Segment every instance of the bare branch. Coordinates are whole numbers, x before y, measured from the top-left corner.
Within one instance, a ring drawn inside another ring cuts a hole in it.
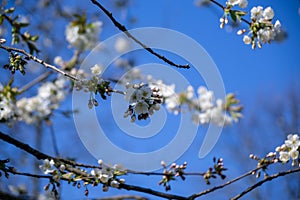
[[[140,196],[134,195],[117,195],[119,196],[114,196],[101,198],[93,199],[94,200],[127,200],[125,199],[131,200],[135,199],[136,200],[148,200],[148,198]]]
[[[22,94],[23,93],[32,87],[36,84],[44,80],[53,72],[50,71],[48,71],[44,73],[39,76],[25,85],[19,90],[19,94]]]
[[[258,170],[262,168],[266,167],[266,165],[262,165],[264,166],[258,167],[242,175],[227,182],[221,185],[213,187],[213,188],[208,189],[196,194],[191,195],[188,199],[192,199],[191,200],[196,198],[207,194],[219,189],[224,188],[224,187],[240,180],[252,174]]]
[[[186,69],[190,68],[189,64],[183,65],[177,64],[173,62],[165,57],[156,52],[151,48],[142,42],[130,33],[126,27],[118,22],[113,16],[111,12],[110,12],[101,4],[97,1],[95,0],[91,0],[91,2],[100,8],[109,18],[116,27],[125,34],[126,34],[127,37],[132,39],[135,42],[141,46],[150,53],[172,66],[174,66],[178,68],[186,68]]]
[[[156,191],[148,188],[142,188],[144,187],[130,185],[124,184],[120,184],[119,188],[123,189],[136,191],[145,193],[160,197],[168,199],[185,200],[189,199],[188,198],[181,196],[170,194],[165,193]]]
[[[290,170],[286,171],[277,173],[267,177],[264,179],[249,187],[245,190],[239,194],[232,198],[230,199],[232,200],[236,200],[240,198],[251,191],[267,182],[280,177],[283,176],[294,173],[299,172],[300,172],[300,167],[292,170]]]

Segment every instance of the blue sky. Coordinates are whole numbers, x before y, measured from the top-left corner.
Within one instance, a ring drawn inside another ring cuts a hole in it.
[[[127,28],[152,27],[162,27],[172,29],[187,35],[201,44],[215,62],[223,79],[226,91],[235,93],[245,107],[244,120],[248,120],[247,116],[255,107],[254,102],[259,94],[267,96],[282,94],[292,85],[299,85],[300,70],[299,65],[300,39],[300,17],[298,13],[300,2],[295,0],[291,1],[270,0],[262,1],[255,0],[250,2],[248,8],[258,4],[264,7],[271,5],[275,12],[275,19],[279,19],[288,36],[286,40],[281,43],[273,43],[269,45],[264,45],[262,49],[251,50],[251,47],[243,44],[242,37],[236,34],[237,30],[228,28],[219,29],[219,20],[223,12],[214,5],[207,7],[196,7],[193,1],[167,0],[154,0],[152,1],[133,1],[125,11],[118,14],[119,10],[114,13],[117,18],[121,18],[121,22],[126,24]],[[201,160],[196,156],[203,138],[202,131],[205,131],[206,127],[200,127],[198,134],[192,145],[188,150],[178,161],[179,163],[188,160],[190,171],[205,171],[212,163],[212,156],[223,156],[230,159],[231,155],[227,153],[230,142],[225,135],[230,129],[225,129],[215,149],[205,158]],[[69,156],[80,155],[79,160],[95,163],[95,159],[87,152],[77,135],[72,135],[76,132],[73,120],[62,120],[57,117],[55,128],[57,135],[66,134],[73,142],[59,141],[59,145],[66,147],[61,151]],[[184,182],[176,181],[186,185],[172,183],[174,193],[189,194],[207,188],[201,178],[191,178]],[[125,177],[129,184],[142,185],[156,189],[163,189],[156,186],[160,178],[138,177]],[[105,23],[101,37],[103,40],[119,32],[102,14],[102,18]],[[139,146],[138,141],[125,141],[119,138],[118,128],[107,126],[106,128],[116,134],[111,136],[112,140],[123,145],[134,145]],[[72,194],[79,200],[83,195],[83,190],[78,190],[64,184],[62,189],[64,198]],[[144,51],[138,53],[137,63],[142,64],[148,61],[162,63]],[[106,196],[116,194],[123,194],[127,191],[112,190],[107,193],[99,192],[102,188],[90,189],[90,197],[101,195]],[[185,70],[178,70],[196,87],[204,82],[193,79],[195,77]],[[225,190],[226,194],[217,192],[217,197],[223,198],[234,195],[229,190]],[[165,144],[172,136],[167,134],[157,139]],[[165,132],[171,132],[174,127],[172,123],[177,123],[176,119],[172,119]],[[128,24],[128,18],[134,17],[138,20],[133,24]],[[96,7],[88,5],[88,12],[98,11]],[[64,103],[65,108],[70,108],[71,99],[70,98]],[[234,173],[237,166],[229,163],[230,171]],[[153,144],[145,143],[153,148],[163,144]],[[110,106],[109,102],[103,102],[102,106]],[[68,133],[65,133],[64,125],[68,127]],[[172,59],[179,59],[167,54]],[[103,120],[112,119],[105,116]],[[63,52],[64,55],[69,55],[69,52]],[[109,111],[103,111],[109,116]],[[124,19],[124,12],[128,13]],[[101,114],[101,107],[97,112]],[[208,195],[207,200],[213,197]],[[245,28],[245,24],[240,25]],[[244,18],[249,19],[248,15]]]

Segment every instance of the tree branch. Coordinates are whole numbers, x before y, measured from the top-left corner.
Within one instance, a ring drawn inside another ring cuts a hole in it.
[[[165,193],[156,191],[151,189],[138,186],[124,184],[120,184],[119,188],[123,189],[136,191],[149,194],[160,197],[167,199],[185,200],[187,200],[187,198],[186,197],[170,194]]]
[[[292,170],[290,170],[286,171],[277,173],[267,177],[264,179],[249,187],[245,190],[239,194],[232,198],[230,199],[232,200],[236,200],[240,198],[251,191],[267,182],[280,177],[283,176],[294,173],[299,172],[300,172],[300,167]]]
[[[0,139],[8,143],[13,145],[18,148],[23,150],[32,155],[38,159],[40,160],[43,159],[52,158],[52,157],[45,154],[31,147],[27,144],[21,142],[13,138],[8,135],[3,133],[0,130]]]
[[[213,188],[208,189],[196,194],[191,195],[188,199],[192,200],[196,198],[207,194],[219,189],[224,188],[224,187],[240,180],[252,174],[258,170],[262,168],[267,166],[268,165],[263,165],[265,166],[261,166],[256,168],[255,169],[245,173],[245,174],[242,175],[227,182],[221,185],[213,187]]]
[[[26,56],[30,59],[46,67],[67,77],[73,80],[78,81],[78,79],[74,76],[65,72],[62,70],[52,65],[51,65],[40,59],[35,56],[32,55],[24,50],[12,47],[4,46],[0,45],[0,48],[6,50],[7,52],[11,52],[12,51],[20,53]]]
[[[127,200],[125,199],[131,200],[135,199],[136,200],[148,200],[148,198],[140,196],[134,195],[120,195],[116,196],[110,196],[112,197],[97,198],[92,200]]]
[[[27,144],[21,142],[0,131],[0,139],[21,149],[34,156],[38,159],[52,159],[56,161],[60,161],[66,163],[64,164],[68,164],[72,165],[76,162],[63,159],[55,158],[45,154],[39,151],[34,149]],[[175,199],[179,200],[186,199],[185,197],[169,194],[157,191],[151,189],[138,186],[131,185],[125,184],[120,184],[119,189],[122,189],[136,191],[145,193],[150,194],[154,196],[162,197],[168,199]],[[87,173],[82,171],[82,170],[72,167],[70,167],[66,166],[66,169],[70,172],[83,176],[83,181],[85,178],[89,178]],[[11,170],[8,172],[15,174],[33,177],[38,178],[48,178],[46,179],[53,178],[50,176],[38,175],[34,175],[26,173],[19,173],[15,171]],[[78,164],[74,166],[80,166],[83,164]],[[66,179],[61,179],[64,180],[68,180]]]
[[[91,2],[101,9],[109,18],[116,27],[125,34],[126,34],[127,37],[132,39],[135,42],[141,46],[150,53],[172,66],[174,66],[178,68],[186,68],[186,69],[190,68],[189,64],[183,65],[177,64],[173,62],[165,57],[161,55],[156,52],[151,48],[142,42],[130,33],[126,27],[118,22],[113,16],[111,12],[110,12],[101,4],[97,1],[95,0],[91,0]]]

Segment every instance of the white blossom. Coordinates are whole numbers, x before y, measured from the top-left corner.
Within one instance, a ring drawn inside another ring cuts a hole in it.
[[[128,83],[129,84],[126,84],[127,91],[126,89],[125,99],[130,102],[129,103],[129,108],[125,111],[124,116],[125,117],[131,117],[131,121],[135,123],[136,117],[135,115],[139,115],[137,116],[139,120],[143,119],[147,119],[148,117],[154,113],[154,111],[159,110],[160,108],[159,104],[161,104],[161,97],[158,93],[159,90],[157,88],[153,89],[148,85],[143,84],[143,83],[139,84],[135,84],[133,85]]]
[[[187,91],[186,96],[188,99],[192,99],[194,95],[194,89],[190,84],[187,88]]]
[[[51,160],[46,159],[43,161],[43,165],[40,165],[39,167],[43,172],[44,174],[48,174],[53,172],[54,170],[53,166],[54,166],[55,163],[54,162],[51,158]]]
[[[200,107],[202,111],[205,111],[212,108],[213,106],[212,99],[213,101],[213,93],[212,91],[208,91],[205,87],[201,86],[200,86],[197,91],[198,95],[198,100]]]
[[[130,49],[130,42],[127,38],[121,37],[117,38],[117,39],[115,43],[115,47],[116,51],[120,53],[124,53]]]
[[[117,180],[113,180],[112,182],[111,180],[110,186],[114,188],[118,188],[120,184]]]
[[[103,70],[103,66],[101,66],[97,64],[94,65],[94,66],[90,68],[91,71],[93,75],[100,75],[101,74]]]
[[[251,37],[250,37],[247,35],[246,34],[243,38],[243,42],[246,44],[250,44],[252,41]]]
[[[246,0],[228,0],[227,3],[228,4],[232,6],[237,5],[242,8],[246,8],[248,4],[248,1]]]
[[[54,64],[55,64],[62,67],[64,64],[64,62],[61,56],[56,56],[54,59]]]
[[[297,149],[293,148],[292,148],[289,153],[289,154],[292,159],[293,160],[294,160],[298,159],[299,155],[299,151]]]
[[[300,145],[300,140],[298,135],[296,134],[290,134],[287,136],[287,140],[285,140],[285,145],[290,148],[295,149],[297,149]]]
[[[284,163],[288,162],[290,158],[290,154],[289,153],[284,151],[280,151],[279,153],[280,157],[279,155],[279,160],[283,162]]]
[[[246,8],[248,5],[248,1],[246,0],[240,0],[239,2],[239,6],[242,8]]]
[[[62,166],[61,164],[59,168],[62,172],[63,171],[66,169],[66,166],[62,164]]]
[[[6,41],[6,39],[2,38],[0,38],[0,44],[4,44]]]
[[[64,77],[60,77],[53,82],[46,82],[41,85],[38,89],[37,95],[29,98],[24,97],[20,99],[16,102],[16,113],[18,117],[18,120],[24,120],[26,123],[31,124],[46,118],[52,113],[52,111],[58,108],[61,101],[65,99],[66,95],[66,91],[64,89],[66,81]]]
[[[281,24],[279,20],[276,20],[275,24],[274,25],[274,30],[277,34],[278,33],[281,31]]]
[[[97,21],[95,22],[94,22],[85,27],[85,31],[82,33],[79,32],[80,27],[75,25],[69,24],[66,28],[65,33],[67,41],[71,44],[70,45],[80,50],[84,50],[91,49],[95,47],[98,41],[100,32],[101,32],[102,23],[103,22]]]
[[[11,118],[14,114],[14,106],[12,102],[13,101],[8,100],[5,96],[0,93],[0,121],[3,120],[7,120]]]
[[[264,9],[263,14],[262,14],[265,20],[272,20],[274,17],[274,12],[272,8],[270,7],[268,7]]]
[[[100,181],[103,183],[107,183],[109,179],[109,176],[107,174],[103,174],[101,173],[99,177]]]
[[[136,103],[134,109],[135,107],[135,110],[136,114],[141,115],[139,114],[144,114],[148,113],[148,111],[149,105],[144,101],[140,101]]]
[[[255,7],[253,7],[250,12],[251,12],[251,19],[255,19],[253,20],[260,21],[263,17],[263,7],[259,6]]]

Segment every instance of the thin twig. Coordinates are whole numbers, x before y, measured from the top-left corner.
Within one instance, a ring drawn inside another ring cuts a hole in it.
[[[101,198],[90,199],[93,200],[127,200],[125,199],[131,200],[135,199],[136,200],[148,200],[148,198],[142,196],[132,195],[116,195],[118,196],[113,196]]]
[[[62,70],[52,65],[51,65],[40,59],[35,56],[32,55],[24,50],[12,47],[4,46],[0,45],[0,48],[5,50],[9,52],[13,51],[16,52],[20,53],[26,56],[30,59],[46,67],[67,77],[73,80],[78,81],[78,80],[79,79],[74,76],[65,72]]]
[[[300,168],[296,168],[296,169],[286,171],[277,173],[267,177],[260,181],[256,183],[249,187],[245,190],[239,194],[232,198],[230,199],[232,200],[236,200],[240,198],[251,191],[267,182],[280,177],[283,176],[297,172],[300,172]]]
[[[160,197],[168,199],[184,200],[188,200],[187,199],[186,197],[170,194],[165,193],[156,191],[148,188],[145,188],[138,186],[124,184],[120,184],[119,188],[123,189],[136,191],[149,194]]]
[[[54,124],[50,125],[51,138],[52,140],[53,147],[56,157],[60,157],[59,151],[58,148],[57,141],[53,125]]]
[[[23,93],[38,83],[46,79],[47,77],[48,79],[49,74],[50,76],[52,72],[50,71],[48,71],[44,73],[39,76],[25,85],[20,89],[19,88],[19,92],[17,93],[21,94]]]
[[[225,8],[223,5],[218,2],[214,0],[210,0],[210,1],[218,6],[224,10]]]
[[[130,174],[142,175],[151,176],[151,175],[164,176],[165,174],[166,173],[152,172],[146,172],[138,171],[130,170],[126,170],[127,173]],[[182,174],[185,176],[201,176],[205,175],[205,173],[195,172],[186,172]]]
[[[156,52],[151,48],[142,42],[130,33],[126,27],[120,23],[113,17],[112,13],[107,10],[104,6],[97,1],[95,0],[91,0],[91,2],[100,8],[109,18],[116,27],[121,31],[126,34],[127,37],[132,39],[135,42],[141,46],[150,53],[172,66],[174,66],[178,68],[186,68],[186,69],[190,68],[189,64],[183,65],[177,64],[173,62],[165,57]]]
[[[213,187],[213,188],[208,189],[196,194],[191,195],[188,199],[192,200],[196,198],[207,194],[219,189],[224,188],[224,187],[240,180],[252,174],[258,170],[264,167],[266,167],[266,165],[263,166],[259,167],[258,167],[253,170],[249,171],[242,175],[227,182],[221,185]]]

